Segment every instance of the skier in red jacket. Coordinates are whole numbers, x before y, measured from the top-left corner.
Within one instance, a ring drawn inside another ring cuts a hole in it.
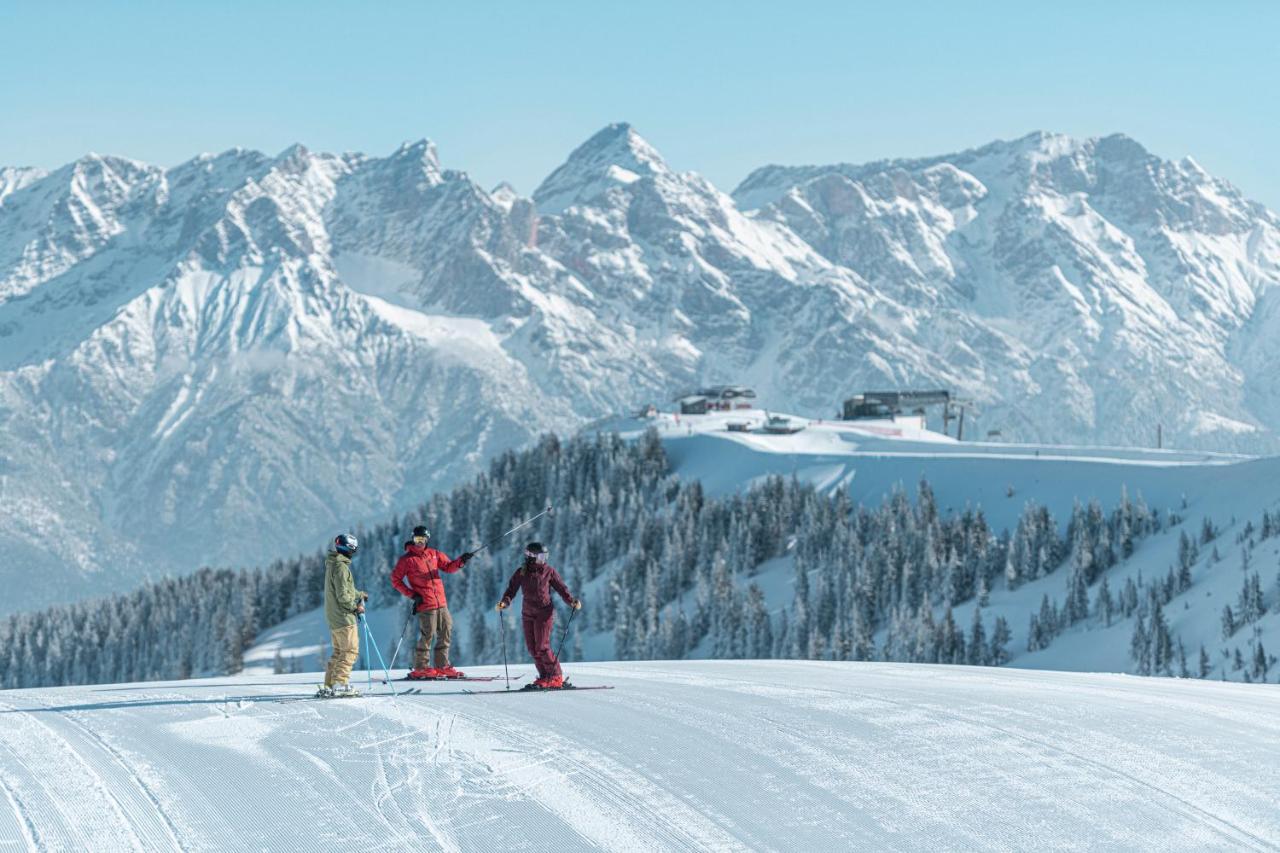
[[[416,645],[414,666],[408,677],[412,679],[461,678],[465,674],[452,666],[449,659],[452,629],[452,621],[440,572],[453,573],[461,569],[474,555],[468,551],[453,561],[441,552],[426,546],[431,536],[425,526],[416,526],[413,531],[413,538],[405,547],[405,554],[399,558],[391,576],[392,585],[402,594],[413,599],[420,630],[420,637]],[[432,659],[432,642],[434,638],[434,659]]]
[[[555,569],[547,564],[547,550],[540,542],[531,542],[526,546],[524,563],[512,576],[504,594],[496,609],[500,611],[509,607],[518,589],[523,591],[522,617],[523,631],[527,648],[536,665],[539,677],[533,684],[534,688],[557,689],[564,687],[563,674],[558,660],[551,649],[552,629],[555,615],[550,593],[553,588],[569,606],[576,610],[582,609],[582,602],[573,596]]]

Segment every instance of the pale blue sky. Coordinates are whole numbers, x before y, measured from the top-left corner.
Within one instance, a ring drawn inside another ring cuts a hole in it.
[[[332,3],[328,2],[91,3],[0,0],[0,164],[55,167],[92,150],[170,166],[197,153],[242,146],[275,153],[297,140],[317,150],[387,153],[406,140],[433,138],[446,167],[465,169],[487,186],[507,179],[526,194],[584,138],[610,121],[629,121],[678,168],[699,170],[727,191],[757,165],[867,160],[944,153],[1043,128],[1083,136],[1123,131],[1168,159],[1189,155],[1274,209],[1280,209],[1279,2],[964,3],[950,2],[819,3],[675,2]]]

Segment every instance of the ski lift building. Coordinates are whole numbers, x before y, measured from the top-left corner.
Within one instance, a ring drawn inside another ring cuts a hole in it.
[[[945,390],[936,391],[908,391],[868,392],[845,399],[843,406],[843,420],[851,420],[892,418],[909,410],[917,410],[929,405],[941,405],[945,407],[951,403],[951,393]]]
[[[949,435],[949,421],[958,419],[957,439],[963,437],[965,410],[972,408],[972,401],[956,399],[949,390],[928,390],[924,391],[894,391],[868,392],[846,399],[843,404],[842,419],[847,420],[887,419],[892,420],[906,413],[920,416],[923,428],[925,408],[931,406],[941,406],[942,432]]]

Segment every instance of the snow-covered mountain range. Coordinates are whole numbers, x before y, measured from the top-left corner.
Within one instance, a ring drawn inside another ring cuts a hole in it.
[[[1123,135],[1082,141],[1043,133],[929,160],[757,170],[730,196],[696,174],[675,172],[629,125],[616,124],[588,139],[527,200],[505,185],[487,192],[462,172],[443,169],[430,142],[407,145],[385,158],[315,153],[297,145],[274,157],[237,149],[165,169],[93,154],[53,172],[0,168],[0,519],[11,566],[43,578],[0,609],[21,609],[204,564],[257,564],[296,549],[317,547],[323,533],[409,505],[544,430],[565,430],[703,381],[752,383],[767,406],[829,417],[844,396],[871,386],[944,385],[978,402],[978,429],[1021,440],[1150,445],[1161,423],[1167,445],[1269,452],[1280,448],[1280,381],[1269,367],[1280,345],[1280,219],[1190,161],[1163,162]]]

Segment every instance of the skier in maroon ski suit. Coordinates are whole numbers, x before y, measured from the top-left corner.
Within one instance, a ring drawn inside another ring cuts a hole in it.
[[[533,684],[534,688],[557,689],[564,687],[563,674],[558,660],[550,648],[555,613],[550,594],[553,588],[573,610],[580,610],[583,603],[572,595],[556,570],[547,563],[547,550],[540,542],[532,542],[525,548],[525,562],[512,576],[504,594],[496,609],[500,611],[510,606],[517,590],[523,591],[522,618],[526,646],[537,667],[539,677]]]

